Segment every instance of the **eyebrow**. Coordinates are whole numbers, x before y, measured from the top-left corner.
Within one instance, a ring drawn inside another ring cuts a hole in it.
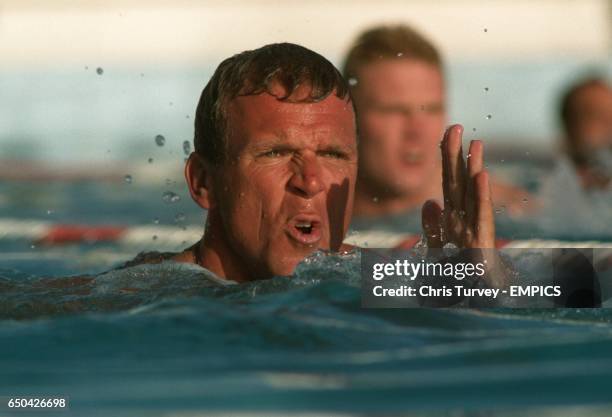
[[[263,151],[272,149],[295,150],[300,149],[300,146],[294,142],[285,140],[277,137],[277,138],[262,141],[248,147],[248,149],[257,153]],[[356,152],[357,148],[354,146],[346,145],[338,143],[332,139],[328,142],[317,145],[317,150],[329,150],[343,152]]]

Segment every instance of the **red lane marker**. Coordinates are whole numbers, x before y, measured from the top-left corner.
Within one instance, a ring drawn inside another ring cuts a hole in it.
[[[39,240],[39,244],[62,244],[84,242],[90,243],[104,241],[115,241],[123,235],[127,229],[126,227],[108,226],[92,226],[70,225],[58,225],[51,228],[46,235]]]
[[[504,247],[510,243],[512,243],[512,240],[506,239],[496,239],[495,245],[497,249],[503,248]]]

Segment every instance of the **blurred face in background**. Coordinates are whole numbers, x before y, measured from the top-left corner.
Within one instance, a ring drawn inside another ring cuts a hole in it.
[[[612,147],[612,89],[604,83],[594,83],[585,86],[576,92],[571,104],[571,119],[568,127],[569,131],[570,140],[573,151],[584,157],[588,157],[589,154],[595,153]]]
[[[421,192],[434,178],[438,179],[441,165],[439,154],[439,146],[446,122],[444,85],[443,76],[437,67],[424,61],[412,59],[383,59],[363,66],[358,71],[357,84],[353,90],[353,94],[357,109],[360,140],[359,165],[359,181],[380,191],[381,195],[399,196]]]

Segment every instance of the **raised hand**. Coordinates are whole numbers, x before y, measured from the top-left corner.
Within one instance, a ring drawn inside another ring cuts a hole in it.
[[[495,248],[495,227],[488,172],[484,169],[483,158],[483,145],[481,141],[471,141],[467,159],[467,168],[462,149],[462,141],[463,127],[459,125],[452,125],[446,131],[441,144],[443,167],[443,185],[444,207],[434,200],[428,200],[424,205],[422,211],[422,220],[425,237],[429,248],[441,247],[447,243],[452,243],[461,248]]]

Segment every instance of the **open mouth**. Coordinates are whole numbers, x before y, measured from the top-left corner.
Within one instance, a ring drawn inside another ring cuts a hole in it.
[[[302,233],[307,234],[311,234],[312,231],[314,227],[313,223],[309,222],[302,222],[295,225],[295,227]]]
[[[311,245],[318,243],[321,239],[322,234],[321,231],[321,221],[314,219],[296,218],[289,222],[288,233],[292,239],[302,244]]]

